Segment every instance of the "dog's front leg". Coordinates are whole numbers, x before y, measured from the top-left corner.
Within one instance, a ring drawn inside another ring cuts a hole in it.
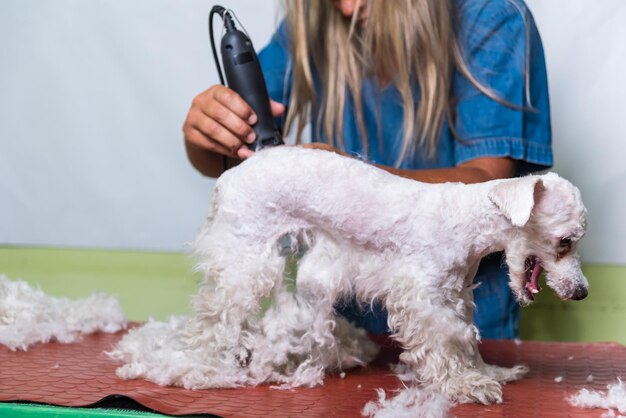
[[[477,366],[484,374],[493,378],[502,384],[511,381],[518,380],[522,377],[529,371],[528,367],[521,365],[517,365],[511,368],[497,366],[485,363],[478,350],[477,344],[479,339],[475,338],[472,344],[475,355],[475,359]],[[474,284],[473,281],[478,268],[479,263],[477,261],[466,276],[464,289],[462,293],[466,309],[466,323],[469,325],[473,324],[473,315],[475,307],[473,300],[473,290],[481,284]]]
[[[406,280],[399,280],[387,297],[386,304],[389,315],[389,325],[394,331],[393,337],[402,344],[404,350],[399,359],[414,370],[416,382],[433,387],[446,395],[451,401],[460,403],[475,402],[486,404],[502,401],[502,389],[500,383],[492,377],[484,373],[480,366],[484,364],[476,347],[478,331],[468,318],[468,311],[465,305],[463,291],[443,287],[427,286],[422,280],[419,284]]]

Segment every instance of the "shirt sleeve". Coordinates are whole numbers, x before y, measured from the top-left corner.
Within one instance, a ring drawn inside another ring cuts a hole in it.
[[[475,78],[499,97],[500,101],[492,99],[483,93],[465,77],[457,73],[453,82],[453,94],[457,101],[454,123],[458,137],[455,143],[455,163],[459,164],[479,157],[509,157],[518,161],[518,174],[522,175],[552,166],[550,113],[545,62],[541,40],[532,16],[521,0],[466,0],[459,9],[458,22],[458,39],[467,66]]]

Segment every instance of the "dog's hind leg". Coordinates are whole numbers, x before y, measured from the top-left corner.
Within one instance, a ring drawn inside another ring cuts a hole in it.
[[[277,304],[271,314],[283,328],[288,330],[289,337],[281,339],[283,342],[293,340],[293,344],[282,345],[287,361],[281,381],[285,387],[321,385],[326,371],[337,371],[366,363],[376,352],[375,344],[368,340],[364,332],[355,328],[342,318],[336,318],[334,311],[334,305],[338,298],[349,286],[346,281],[346,248],[342,247],[333,238],[320,231],[315,231],[311,246],[298,263],[295,295],[291,295],[291,300]]]
[[[224,233],[215,235],[203,241],[210,244],[211,248],[202,248],[203,252],[199,266],[204,275],[199,291],[192,301],[193,313],[188,322],[184,337],[187,348],[201,354],[208,366],[215,371],[216,377],[204,376],[210,383],[202,383],[201,387],[211,387],[211,381],[220,382],[219,387],[235,386],[252,383],[246,369],[251,349],[245,345],[245,334],[257,332],[258,320],[262,300],[270,294],[277,282],[281,281],[284,268],[284,258],[280,256],[275,244],[271,242],[255,245],[253,240],[242,238],[229,229]]]
[[[298,316],[297,321],[291,323],[291,331],[298,336],[298,342],[291,354],[291,358],[296,362],[293,372],[285,381],[285,386],[312,386],[322,383],[325,371],[337,362],[331,352],[337,347],[333,330],[336,326],[333,311],[333,304],[339,291],[338,285],[342,274],[341,267],[337,260],[338,249],[336,243],[329,237],[317,230],[312,245],[298,262],[296,281],[295,302],[298,307]]]

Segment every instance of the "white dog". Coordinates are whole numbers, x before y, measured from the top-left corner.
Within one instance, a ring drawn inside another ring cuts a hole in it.
[[[163,383],[195,388],[226,387],[273,382],[289,387],[321,384],[325,371],[344,369],[371,361],[377,350],[361,331],[334,314],[334,307],[353,294],[363,303],[382,302],[389,313],[389,327],[404,350],[399,359],[410,369],[416,382],[445,394],[452,402],[501,402],[501,383],[520,378],[528,369],[522,365],[509,369],[484,364],[477,349],[478,331],[472,323],[472,281],[481,257],[504,249],[510,272],[510,287],[522,306],[530,303],[539,289],[537,281],[543,268],[547,271],[547,284],[563,299],[583,299],[588,286],[574,249],[585,232],[585,211],[578,189],[555,173],[469,185],[457,183],[427,184],[398,177],[357,160],[322,151],[288,147],[263,150],[221,176],[217,182],[208,219],[195,245],[204,279],[193,304],[195,315],[170,327],[173,334],[157,343],[154,337],[165,329],[137,331],[122,341],[112,356],[127,363],[117,373],[125,378],[144,377]],[[284,270],[288,258],[298,258],[295,287]]]

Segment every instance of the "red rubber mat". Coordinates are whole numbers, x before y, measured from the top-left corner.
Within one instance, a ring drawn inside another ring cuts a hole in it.
[[[358,417],[362,408],[368,401],[377,399],[375,388],[382,388],[388,391],[403,387],[389,371],[387,364],[397,356],[397,350],[385,348],[377,361],[367,368],[349,371],[344,378],[332,375],[326,379],[324,386],[286,391],[266,387],[195,391],[172,387],[162,387],[143,380],[127,381],[118,379],[114,373],[116,366],[102,352],[111,348],[123,333],[113,334],[97,334],[85,337],[82,342],[66,345],[54,343],[33,346],[26,352],[13,352],[0,346],[0,401],[26,401],[64,406],[89,406],[110,395],[124,395],[153,410],[172,415],[208,413],[226,417]],[[521,363],[529,365],[532,372],[524,379],[504,386],[504,404],[486,406],[478,405],[461,405],[453,408],[450,415],[460,417],[579,417],[598,416],[607,411],[574,408],[566,403],[565,397],[584,387],[602,390],[606,389],[606,385],[626,376],[626,347],[612,343],[587,344],[497,341],[484,341],[479,348],[487,362],[505,366]],[[563,378],[558,383],[554,378]]]

